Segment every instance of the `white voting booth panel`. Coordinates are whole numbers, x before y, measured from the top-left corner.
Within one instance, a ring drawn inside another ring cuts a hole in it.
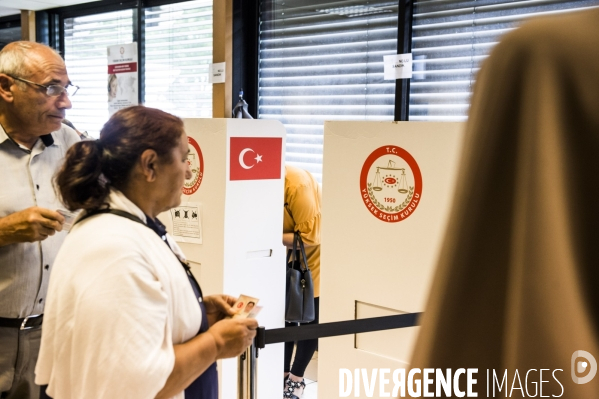
[[[193,273],[199,281],[205,295],[225,293],[236,297],[243,294],[259,298],[258,306],[264,306],[256,319],[268,329],[284,327],[285,251],[282,241],[284,178],[283,152],[285,147],[285,129],[278,121],[235,119],[184,119],[185,127],[189,140],[190,153],[188,157],[194,176],[185,183],[181,205],[160,216],[170,233],[172,232],[191,264]],[[272,377],[282,375],[283,345],[277,344],[261,349],[258,360],[258,398],[279,398],[281,391],[281,379]],[[237,398],[237,358],[219,361],[220,398]]]
[[[452,200],[463,136],[461,123],[396,122],[325,122],[324,143],[320,321],[328,322],[383,316],[424,311],[425,304],[440,248]],[[321,339],[319,343],[318,398],[335,398],[340,396],[340,369],[350,369],[355,384],[355,369],[366,369],[370,383],[373,369],[391,369],[385,377],[389,382],[380,396],[379,377],[377,373],[374,396],[366,396],[363,378],[360,382],[360,397],[387,397],[393,388],[392,373],[395,369],[407,367],[418,329],[409,328]],[[352,386],[351,397],[356,393]]]

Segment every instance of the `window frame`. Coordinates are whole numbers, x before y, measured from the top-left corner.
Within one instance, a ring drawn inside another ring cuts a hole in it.
[[[244,97],[249,105],[248,109],[253,117],[257,115],[259,98],[258,91],[259,59],[258,55],[259,47],[260,0],[233,0],[233,95],[234,103],[238,102],[236,93],[243,87]],[[412,37],[413,0],[398,0],[398,21],[397,54],[411,53]],[[396,81],[395,100],[394,121],[407,121],[409,114],[409,79],[401,79]],[[249,50],[253,51],[254,56],[247,57]],[[249,42],[250,38],[254,42]]]
[[[63,55],[65,50],[64,19],[128,9],[134,9],[134,27],[133,40],[138,43],[139,74],[138,89],[140,104],[145,102],[145,85],[144,12],[145,8],[186,2],[187,0],[105,0],[98,2],[94,2],[62,7],[36,12],[36,20],[38,41],[53,47]],[[243,89],[245,98],[249,105],[250,114],[256,116],[258,107],[258,83],[259,61],[258,56],[260,0],[234,0],[231,15],[233,22],[232,77],[231,109],[237,103],[239,90]],[[414,0],[398,0],[398,19],[397,54],[411,53],[412,47],[412,33],[414,9]],[[396,81],[394,121],[409,121],[410,79],[401,79]],[[20,25],[20,15],[1,17],[0,22],[18,19]]]
[[[8,29],[21,28],[21,17],[20,13],[15,15],[11,15],[0,17],[0,31],[4,29]]]
[[[397,50],[397,54],[404,54],[411,53],[412,47],[413,4],[413,0],[405,0],[407,1],[398,0],[398,27]],[[410,84],[410,79],[397,79],[396,81],[394,121],[409,121]]]
[[[40,42],[48,45],[63,54],[65,50],[65,40],[64,21],[68,18],[73,18],[124,10],[133,10],[133,41],[137,42],[138,52],[138,100],[140,104],[145,103],[145,35],[144,10],[148,8],[187,2],[192,0],[103,0],[99,2],[86,3],[70,6],[60,7],[40,12],[40,17],[36,19],[36,23],[44,24],[48,28],[46,31],[38,32],[40,36]]]

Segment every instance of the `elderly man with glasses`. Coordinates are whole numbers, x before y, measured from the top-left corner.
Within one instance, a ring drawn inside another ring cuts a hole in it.
[[[71,85],[63,59],[51,48],[37,43],[20,41],[9,44],[0,52],[0,283],[0,398],[38,398],[41,390],[34,383],[34,371],[39,349],[44,306],[49,277],[53,261],[66,233],[61,231],[65,219],[57,210],[63,208],[56,196],[52,183],[53,174],[59,169],[67,149],[80,139],[74,131],[61,123],[65,116],[65,110],[71,108],[70,96],[74,95],[79,87]]]

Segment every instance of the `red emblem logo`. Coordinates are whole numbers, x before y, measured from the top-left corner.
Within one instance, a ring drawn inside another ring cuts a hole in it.
[[[191,195],[197,191],[202,181],[204,168],[204,163],[202,154],[199,144],[190,136],[188,136],[189,149],[189,153],[187,157],[187,161],[192,173],[191,179],[185,181],[182,190],[183,194],[187,195]]]
[[[378,148],[370,154],[363,165],[360,177],[360,187],[362,199],[367,208],[374,216],[383,221],[393,223],[403,221],[414,212],[420,202],[422,193],[422,176],[416,160],[403,148],[392,145]]]

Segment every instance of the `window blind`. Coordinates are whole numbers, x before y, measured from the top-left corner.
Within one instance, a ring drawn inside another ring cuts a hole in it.
[[[267,0],[260,3],[259,92],[258,117],[279,120],[285,125],[287,133],[286,162],[310,171],[321,182],[322,166],[323,125],[325,120],[392,120],[394,111],[395,81],[383,81],[383,56],[397,53],[397,1],[358,1],[354,0],[344,1],[289,0],[283,1]]]
[[[81,131],[86,131],[93,137],[99,137],[99,131],[108,118],[107,89],[107,46],[133,42],[133,9],[64,19],[65,45],[64,57],[71,82],[81,87],[75,96],[71,98],[72,109],[67,110],[67,118]]]
[[[212,39],[213,35],[212,22],[212,0],[198,0],[145,9],[145,104],[174,114],[180,117],[212,117],[212,84],[208,84],[209,72],[209,65],[212,61]]]
[[[536,16],[567,12],[598,6],[598,0],[473,0],[467,1],[427,0],[415,0],[414,7],[412,46],[413,62],[413,75],[410,84],[409,119],[415,121],[421,120],[436,121],[457,121],[466,119],[473,84],[481,63],[488,55],[493,47],[505,33],[515,28],[527,19]]]

